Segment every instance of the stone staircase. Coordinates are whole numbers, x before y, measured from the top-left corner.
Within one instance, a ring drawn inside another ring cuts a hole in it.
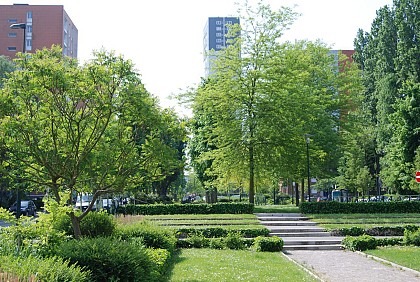
[[[282,238],[284,242],[283,251],[296,250],[342,250],[341,242],[344,237],[339,237],[331,236],[329,232],[325,231],[323,228],[316,226],[317,224],[308,220],[308,218],[298,214],[286,213],[288,214],[270,213],[258,213],[256,214],[262,225],[266,226],[270,231],[270,236],[277,236]]]

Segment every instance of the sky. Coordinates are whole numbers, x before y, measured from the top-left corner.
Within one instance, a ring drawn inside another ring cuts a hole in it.
[[[78,29],[78,58],[82,62],[92,57],[92,51],[103,49],[113,51],[133,61],[147,90],[159,99],[162,107],[173,107],[180,116],[189,115],[189,111],[178,105],[177,101],[170,97],[198,84],[204,74],[203,51],[203,30],[208,17],[229,16],[237,16],[238,4],[245,0],[83,0],[0,0],[1,5],[10,5],[17,2],[32,5],[62,5]],[[359,28],[370,32],[370,27],[378,9],[386,5],[392,6],[392,0],[265,0],[264,3],[270,4],[273,10],[282,6],[293,7],[295,11],[301,14],[285,35],[286,40],[306,39],[312,41],[321,40],[333,49],[345,50],[353,49],[353,42]],[[257,0],[249,0],[250,4]]]

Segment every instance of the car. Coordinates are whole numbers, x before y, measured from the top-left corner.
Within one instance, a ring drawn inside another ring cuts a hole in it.
[[[20,211],[21,209],[21,215],[30,216],[35,216],[37,207],[36,207],[35,203],[31,200],[22,200],[21,202],[21,206]],[[14,214],[16,214],[17,202],[15,202],[8,210]]]

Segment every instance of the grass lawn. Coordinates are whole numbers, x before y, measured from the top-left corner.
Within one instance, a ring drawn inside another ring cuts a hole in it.
[[[172,270],[167,277],[170,282],[191,281],[197,282],[200,281],[218,282],[225,281],[246,281],[250,282],[254,281],[258,282],[275,281],[318,281],[293,263],[283,257],[281,253],[257,252],[249,251],[201,249],[182,249],[179,254],[174,260],[174,265]]]
[[[400,226],[409,224],[413,224],[420,225],[420,214],[310,214],[306,215],[312,221],[317,222],[320,226],[329,230],[337,228],[345,228],[353,227],[370,228],[378,226]]]
[[[254,206],[254,212],[257,213],[300,213],[300,212],[299,208],[294,205],[258,205]]]
[[[389,261],[415,270],[420,271],[420,247],[406,246],[395,246],[393,247],[383,247],[373,250],[364,251],[365,253],[376,256]]]

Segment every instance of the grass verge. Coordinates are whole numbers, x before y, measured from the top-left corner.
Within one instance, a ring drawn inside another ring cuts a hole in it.
[[[300,212],[299,208],[294,205],[262,205],[260,206],[254,206],[254,213],[300,213]]]
[[[175,260],[174,265],[171,271],[168,275],[167,280],[173,282],[186,281],[203,282],[207,281],[211,282],[216,281],[247,281],[251,282],[272,281],[279,281],[279,277],[283,281],[317,281],[317,280],[278,253],[258,252],[248,251],[201,249],[183,249]]]
[[[408,246],[395,246],[391,247],[381,247],[377,249],[365,251],[365,253],[378,257],[405,267],[420,271],[420,247]]]

